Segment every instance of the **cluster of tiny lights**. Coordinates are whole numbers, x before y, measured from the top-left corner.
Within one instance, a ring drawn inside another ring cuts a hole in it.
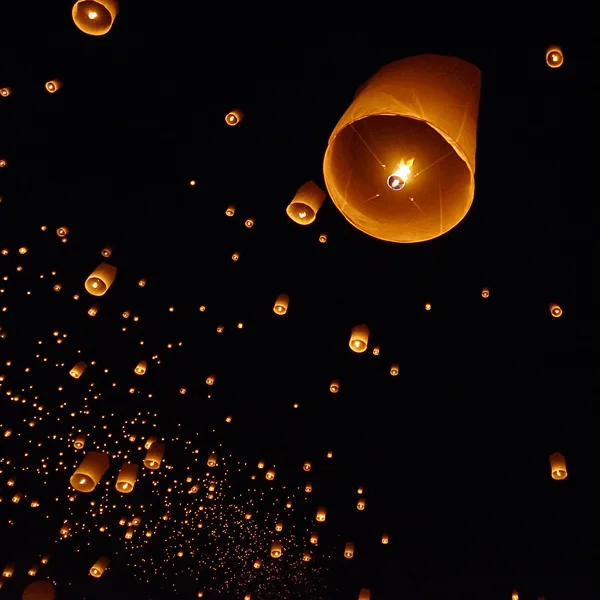
[[[52,536],[31,542],[31,558],[0,565],[0,589],[18,570],[47,580],[60,591],[70,582],[54,580],[51,557],[67,552],[95,554],[88,567],[90,578],[110,577],[111,566],[117,563],[127,568],[140,580],[175,596],[195,585],[199,599],[229,594],[244,600],[322,598],[327,573],[335,559],[352,560],[356,554],[393,543],[393,532],[373,528],[371,538],[355,542],[350,531],[328,533],[329,517],[339,508],[318,491],[317,475],[335,461],[335,448],[323,447],[321,454],[292,465],[257,454],[253,462],[238,459],[232,431],[243,426],[218,393],[225,375],[200,366],[194,375],[176,382],[164,400],[166,413],[170,402],[222,402],[220,417],[191,435],[183,423],[170,424],[160,410],[141,408],[159,392],[149,384],[152,372],[161,372],[161,381],[171,381],[172,355],[195,351],[175,335],[161,346],[144,338],[143,294],[153,294],[152,277],[140,272],[115,279],[118,270],[111,246],[102,247],[83,281],[68,270],[38,268],[44,261],[33,249],[59,246],[66,257],[71,251],[71,224],[38,225],[30,245],[0,248],[0,314],[6,321],[0,323],[0,393],[7,408],[0,413],[0,501],[3,520],[17,531],[20,519],[43,518]],[[160,309],[172,320],[185,311],[210,324],[212,341],[245,335],[255,319],[251,314],[212,315],[209,304],[199,297],[181,305],[167,302]],[[19,336],[11,314],[26,299],[39,307],[60,304],[80,313],[82,326],[75,332],[48,318],[46,329],[39,330],[34,341]],[[381,345],[366,324],[348,323],[347,336],[337,342],[347,352],[366,355],[364,360],[383,361],[385,376],[403,378],[401,362]],[[114,347],[136,348],[128,364],[120,364],[126,352],[100,358],[87,334],[103,318],[104,336],[114,336]],[[99,35],[109,31],[116,16],[89,9],[73,18],[83,31]],[[378,509],[358,480],[345,502],[358,520]],[[260,235],[261,223],[250,214],[237,215],[234,205],[224,205],[219,216],[249,235]],[[280,292],[266,308],[278,326],[294,305],[294,298]],[[387,178],[388,187],[397,192],[410,185],[412,157]],[[234,108],[218,121],[233,136],[244,126],[245,113]],[[567,478],[566,457],[556,452],[550,456],[550,476],[557,481]],[[433,320],[438,306],[434,298],[421,298],[414,308]],[[334,374],[321,385],[326,393],[344,395],[344,383]],[[473,293],[485,306],[494,304],[494,291],[482,283]],[[548,67],[557,68],[565,61],[560,49],[552,46],[545,55]],[[543,313],[550,320],[563,317],[563,307],[550,298]],[[114,287],[128,286],[136,293],[117,297],[113,305],[103,304],[104,296],[116,296]],[[42,83],[50,94],[61,94],[62,82],[55,79]],[[226,258],[243,265],[247,257],[232,247]],[[295,214],[301,220],[311,218],[316,210],[300,209]],[[327,243],[327,232],[312,238],[315,245]],[[182,185],[195,187],[198,182],[187,173]],[[359,600],[371,600],[371,591],[357,590]],[[0,157],[0,168],[11,169],[12,162]],[[2,87],[0,98],[12,96],[11,87]],[[301,403],[295,400],[287,404],[298,413]],[[520,600],[515,590],[511,600]]]

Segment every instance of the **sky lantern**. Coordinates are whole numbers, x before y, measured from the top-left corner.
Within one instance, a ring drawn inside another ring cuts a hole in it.
[[[45,85],[45,89],[50,93],[54,93],[62,87],[62,83],[59,79],[55,79],[48,81]]]
[[[80,30],[87,34],[95,36],[100,36],[106,34],[111,28],[118,13],[118,4],[117,0],[77,0],[73,6],[72,11],[72,17],[75,24]]]
[[[243,112],[239,109],[235,109],[226,114],[225,118],[225,122],[230,126],[235,126],[239,124],[243,120],[244,116]]]
[[[277,298],[274,305],[273,310],[275,314],[282,315],[286,314],[289,304],[289,297],[287,294],[281,293]]]
[[[324,201],[326,194],[317,184],[312,181],[308,181],[299,188],[291,202],[286,209],[287,214],[296,224],[307,225],[313,223],[317,213]]]
[[[42,580],[38,580],[28,585],[23,592],[22,596],[22,600],[55,600],[56,596],[55,590],[51,583]]]
[[[101,262],[88,277],[85,282],[85,288],[88,293],[95,296],[101,296],[105,294],[112,284],[116,276],[117,268],[106,263]]]
[[[109,467],[109,458],[108,454],[101,452],[88,452],[83,460],[70,479],[71,486],[78,491],[87,493],[92,492],[105,474]]]
[[[561,480],[566,479],[567,475],[566,458],[560,453],[556,452],[549,457],[551,469],[551,475],[554,480]]]
[[[98,578],[102,576],[102,575],[108,567],[110,563],[109,559],[105,557],[100,557],[92,566],[90,569],[90,573],[93,577]]]
[[[564,62],[564,56],[562,51],[559,46],[549,46],[546,52],[546,64],[551,68],[558,68],[562,66]]]
[[[420,55],[396,61],[382,68],[358,90],[353,101],[332,132],[324,158],[324,176],[327,189],[335,205],[347,220],[358,229],[378,239],[401,243],[422,242],[438,237],[456,226],[469,211],[474,197],[474,184],[476,137],[481,75],[477,67],[458,58],[438,55]]]
[[[363,324],[362,325],[358,325],[352,328],[351,334],[349,342],[349,346],[354,352],[361,353],[366,351],[368,345],[369,333],[370,333],[368,327]]]

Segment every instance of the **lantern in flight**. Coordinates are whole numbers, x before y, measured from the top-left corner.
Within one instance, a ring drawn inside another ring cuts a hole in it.
[[[371,591],[368,589],[364,589],[364,588],[360,590],[358,600],[370,600],[371,598]]]
[[[239,109],[234,109],[225,116],[226,123],[230,126],[235,126],[243,120],[244,116],[243,112]]]
[[[369,330],[367,326],[363,324],[353,327],[352,330],[349,343],[349,346],[354,352],[361,353],[367,350],[369,335]]]
[[[27,586],[23,592],[22,596],[22,600],[55,600],[56,596],[54,587],[48,581],[38,580]]]
[[[109,565],[110,561],[107,557],[101,557],[96,561],[90,569],[90,573],[93,577],[98,578],[102,576],[106,569]]]
[[[0,96],[3,97],[8,97],[11,93],[11,88],[7,87],[4,87],[0,88]]]
[[[324,178],[329,195],[344,217],[359,230],[381,240],[404,243],[425,241],[438,237],[456,226],[470,210],[474,195],[475,149],[481,73],[477,67],[458,58],[431,54],[411,57],[394,62],[382,68],[358,90],[353,101],[331,133],[324,159]]]
[[[331,393],[337,393],[339,390],[340,385],[338,380],[333,380],[332,382],[331,380],[330,386],[329,388]]]
[[[109,467],[109,455],[103,452],[88,452],[84,459],[74,472],[70,479],[70,485],[78,491],[87,493],[93,491]]]
[[[88,293],[95,296],[101,296],[105,294],[114,281],[117,272],[117,268],[106,263],[101,262],[91,274],[90,274],[85,282],[85,288]]]
[[[489,288],[485,287],[481,289],[481,297],[484,298],[489,298],[490,294]]]
[[[87,364],[83,361],[78,361],[80,362],[76,363],[69,373],[73,378],[78,379],[83,373],[87,368]]]
[[[229,205],[226,210],[225,212],[226,216],[230,217],[234,216],[235,212],[235,206],[233,205]]]
[[[562,309],[559,305],[555,303],[551,303],[549,307],[550,311],[552,317],[557,318],[561,317],[563,313]]]
[[[291,202],[286,209],[287,214],[292,220],[298,224],[305,225],[311,224],[315,219],[317,213],[324,201],[326,194],[314,181],[309,181],[299,188]]]
[[[551,475],[554,480],[561,480],[566,479],[567,475],[566,460],[564,456],[560,453],[556,452],[549,457],[550,461],[551,471]]]
[[[319,522],[325,522],[326,518],[326,508],[324,507],[319,507],[317,511],[316,520]]]
[[[147,362],[144,360],[140,360],[134,370],[134,374],[141,375],[145,374],[147,367]]]
[[[289,295],[282,293],[277,298],[274,305],[273,310],[276,314],[281,315],[285,315],[288,309],[289,303]]]
[[[104,35],[111,29],[118,12],[118,4],[117,0],[77,0],[73,6],[72,13],[73,21],[80,30],[87,34],[97,36]]]
[[[155,470],[159,468],[164,455],[165,444],[161,443],[153,443],[147,450],[143,463],[146,467],[152,470]]]
[[[78,434],[75,439],[74,443],[74,447],[77,449],[83,449],[83,448],[85,444],[85,438],[86,440],[85,434]]]
[[[54,93],[62,87],[62,83],[60,80],[55,79],[48,81],[45,85],[45,89],[50,93]]]
[[[561,66],[564,62],[564,56],[560,47],[556,46],[549,46],[546,52],[546,64],[551,68],[557,68]]]
[[[137,478],[138,470],[138,465],[136,464],[124,463],[119,472],[115,486],[118,491],[122,493],[130,493],[133,489]]]
[[[273,541],[271,545],[271,555],[273,558],[277,558],[281,557],[282,553],[282,547],[280,542],[276,541]]]
[[[354,554],[354,544],[349,542],[345,544],[344,555],[345,558],[349,559],[353,558]]]

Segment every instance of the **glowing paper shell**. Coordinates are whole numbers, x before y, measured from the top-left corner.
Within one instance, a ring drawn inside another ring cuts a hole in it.
[[[70,479],[71,486],[80,492],[88,493],[93,491],[109,467],[109,458],[108,454],[101,452],[88,452],[83,460]]]
[[[335,205],[349,222],[363,232],[382,240],[405,243],[426,241],[438,237],[456,226],[470,210],[474,195],[476,135],[481,75],[477,67],[458,58],[436,55],[421,55],[394,62],[384,67],[362,86],[331,134],[324,159],[324,176],[327,189]],[[388,179],[402,163],[408,164],[412,158],[414,162],[403,190],[390,189]]]
[[[86,34],[97,36],[106,34],[111,28],[118,13],[118,4],[117,0],[77,0],[73,6],[72,11],[72,18],[77,27]]]
[[[117,268],[102,261],[88,277],[85,282],[85,288],[88,293],[95,296],[101,296],[106,293],[114,281],[117,272]]]
[[[286,209],[287,214],[296,224],[307,225],[313,223],[317,213],[324,201],[326,194],[319,186],[312,181],[309,181],[299,188],[293,199]]]
[[[56,595],[54,587],[49,582],[41,580],[38,580],[28,585],[23,592],[22,596],[22,600],[55,600]]]

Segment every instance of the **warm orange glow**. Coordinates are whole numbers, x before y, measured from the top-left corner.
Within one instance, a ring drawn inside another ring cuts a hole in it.
[[[314,181],[309,181],[299,188],[291,202],[286,209],[287,214],[296,224],[307,225],[313,223],[316,217],[318,211],[324,202],[326,194]]]
[[[399,365],[395,363],[391,366],[390,370],[390,374],[393,376],[397,376],[399,373]]]
[[[289,304],[289,296],[283,293],[278,296],[275,302],[273,309],[274,312],[279,315],[283,315],[287,313],[288,308]]]
[[[235,126],[239,124],[243,120],[244,116],[243,112],[239,109],[235,109],[225,115],[225,122],[230,126]]]
[[[103,452],[88,452],[83,460],[70,479],[70,483],[73,488],[80,492],[88,493],[93,491],[109,468],[109,455]]]
[[[325,234],[321,234],[319,237],[319,242],[322,243],[326,243],[327,241],[327,235]]]
[[[144,466],[151,470],[155,470],[159,468],[164,455],[165,448],[165,444],[155,442],[147,449],[145,457],[143,461]]]
[[[326,518],[326,508],[324,507],[319,507],[317,511],[316,520],[319,522],[325,522]]]
[[[458,58],[430,54],[406,58],[384,66],[358,90],[351,105],[343,115],[331,134],[324,159],[324,178],[330,197],[343,216],[359,230],[379,239],[401,243],[422,242],[438,237],[455,227],[465,216],[471,207],[474,195],[475,149],[481,74],[477,67]]]
[[[358,325],[352,328],[349,344],[350,349],[357,353],[361,353],[366,351],[368,344],[369,334],[369,330],[367,326],[363,324],[364,325]]]
[[[124,463],[119,472],[115,486],[118,491],[122,493],[130,493],[133,489],[137,480],[138,470],[138,465],[134,464]]]
[[[107,568],[110,562],[109,558],[104,557],[100,557],[94,564],[90,569],[90,573],[93,577],[97,578],[101,577]]]
[[[62,87],[62,83],[60,80],[55,79],[48,81],[45,85],[45,89],[50,93],[54,93]]]
[[[483,289],[482,287],[481,294],[482,298],[489,298],[490,294],[489,288],[485,287]]]
[[[366,500],[365,500],[362,498],[358,500],[357,505],[357,509],[360,511],[364,510],[366,506]]]
[[[245,222],[245,226],[248,228],[252,228],[254,226],[255,222],[254,218],[248,218]]]
[[[282,547],[280,542],[276,541],[273,541],[271,547],[271,555],[273,558],[277,558],[281,557],[282,553]]]
[[[103,296],[108,290],[114,281],[117,272],[117,268],[104,262],[101,262],[88,277],[85,282],[85,288],[88,293],[95,296]]]
[[[235,212],[235,206],[233,205],[229,205],[225,212],[226,216],[230,217],[234,216]]]
[[[354,544],[349,542],[345,544],[344,553],[344,557],[348,559],[349,559],[353,558],[354,554]]]
[[[11,93],[11,88],[7,87],[2,87],[4,88],[0,88],[0,96],[3,97],[8,97]]]
[[[276,472],[275,469],[270,469],[266,471],[265,478],[268,480],[274,480]]]
[[[111,28],[118,13],[118,4],[117,0],[77,0],[74,5],[72,11],[72,18],[77,27],[86,34],[97,36],[106,34]]]
[[[360,590],[358,600],[371,600],[371,591],[368,589],[364,589],[364,588]]]
[[[387,533],[383,533],[385,534],[382,534],[381,543],[385,545],[389,544],[389,536]]]
[[[551,475],[554,480],[562,480],[567,478],[568,472],[567,474],[566,459],[561,453],[555,452],[550,457]]]
[[[83,361],[78,361],[80,362],[76,363],[69,373],[72,378],[78,379],[83,373],[87,368],[87,364]]]
[[[330,383],[330,387],[329,388],[331,393],[336,393],[339,391],[340,385],[338,380],[334,380]]]
[[[147,367],[147,362],[144,360],[140,360],[134,370],[134,373],[138,375],[142,375],[146,373]]]
[[[546,61],[547,65],[551,68],[557,68],[563,65],[564,61],[564,56],[562,51],[560,47],[556,46],[549,46],[546,52]]]
[[[552,317],[558,318],[562,316],[563,312],[562,308],[557,304],[555,303],[551,303],[549,307]]]

